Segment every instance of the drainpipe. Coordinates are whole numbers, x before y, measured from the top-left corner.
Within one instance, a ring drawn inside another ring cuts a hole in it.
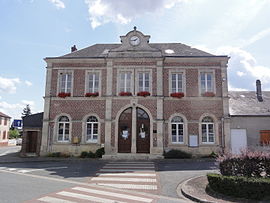
[[[225,144],[224,133],[224,117],[221,118],[221,122],[222,128],[221,126],[222,131],[221,138],[221,142],[222,152],[224,153]]]

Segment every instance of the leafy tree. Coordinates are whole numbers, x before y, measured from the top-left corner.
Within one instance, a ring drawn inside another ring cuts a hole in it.
[[[27,116],[32,114],[31,111],[30,106],[28,103],[24,109],[23,108],[22,116]]]
[[[14,139],[19,138],[19,134],[20,135],[18,130],[16,129],[11,130],[13,129],[9,130],[9,137],[10,139]]]

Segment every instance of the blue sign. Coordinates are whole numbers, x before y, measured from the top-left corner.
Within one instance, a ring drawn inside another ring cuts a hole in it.
[[[14,119],[13,123],[13,127],[19,128],[22,127],[22,120],[16,119]]]

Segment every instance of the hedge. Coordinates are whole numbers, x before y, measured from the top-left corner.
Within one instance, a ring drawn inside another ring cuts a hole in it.
[[[192,154],[179,150],[173,149],[167,152],[164,152],[164,158],[168,158],[167,159],[171,158],[182,159],[187,158],[191,158],[192,156]]]
[[[218,157],[220,172],[222,175],[231,176],[258,177],[270,177],[270,153],[268,152],[252,151],[243,151],[238,155],[234,155],[230,153],[226,153]]]
[[[261,200],[269,199],[270,197],[270,178],[251,178],[235,176],[225,176],[218,174],[207,174],[207,176],[210,188],[215,191],[222,194],[235,197],[248,199]]]
[[[105,154],[104,147],[97,149],[95,153],[94,153],[91,151],[87,152],[85,151],[81,152],[80,158],[81,157],[82,158],[102,158],[102,154],[103,155]]]

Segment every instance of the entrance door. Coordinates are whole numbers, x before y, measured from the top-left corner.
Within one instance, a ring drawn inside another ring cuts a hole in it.
[[[37,140],[38,132],[34,131],[28,131],[27,134],[27,139],[26,144],[27,142],[26,148],[26,152],[29,153],[36,153],[37,147]]]
[[[131,153],[131,149],[132,131],[132,108],[128,108],[121,114],[119,119],[118,136],[118,152],[121,153]]]
[[[150,153],[150,120],[148,115],[143,109],[139,108],[136,109],[137,119],[137,128],[136,145],[137,153]]]
[[[246,129],[231,129],[231,143],[232,153],[234,154],[238,154],[242,151],[240,150],[245,150],[247,147],[247,142]]]

